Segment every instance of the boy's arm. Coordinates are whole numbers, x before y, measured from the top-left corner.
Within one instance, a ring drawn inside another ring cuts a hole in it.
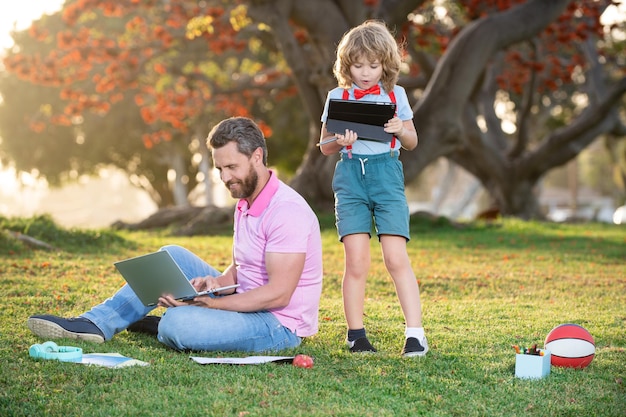
[[[389,133],[393,133],[400,141],[402,147],[407,150],[410,151],[416,148],[418,143],[418,135],[412,120],[401,121],[400,127],[394,130],[386,128],[384,129]],[[397,117],[389,121],[400,121]]]
[[[334,154],[338,152],[344,147],[352,144],[358,139],[358,135],[354,132],[350,130],[346,130],[344,135],[336,134],[331,133],[327,131],[325,122],[324,124],[323,122],[321,130],[320,142],[318,145],[321,151],[324,155],[329,155]],[[330,142],[322,144],[324,141],[328,141]],[[335,140],[329,141],[329,140],[336,138]]]
[[[337,140],[332,141],[328,143],[323,143],[334,138],[336,139],[336,135],[327,131],[326,127],[326,123],[324,122],[321,129],[320,141],[318,145],[322,154],[327,155],[335,154],[341,150],[342,146],[337,144]]]

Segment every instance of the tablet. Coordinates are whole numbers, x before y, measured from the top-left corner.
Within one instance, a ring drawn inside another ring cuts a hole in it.
[[[351,100],[330,99],[326,124],[327,132],[343,134],[347,128],[357,133],[359,139],[372,140],[386,143],[391,142],[393,135],[384,131],[384,125],[389,120],[393,118],[396,112],[396,104],[388,102],[359,101]]]

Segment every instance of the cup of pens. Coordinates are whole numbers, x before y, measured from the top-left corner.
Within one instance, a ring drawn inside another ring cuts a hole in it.
[[[551,354],[549,350],[542,349],[538,349],[536,344],[528,348],[522,347],[515,345],[511,346],[515,349],[516,354],[515,371],[515,376],[519,378],[530,379],[538,379],[546,377],[550,373],[551,359]]]

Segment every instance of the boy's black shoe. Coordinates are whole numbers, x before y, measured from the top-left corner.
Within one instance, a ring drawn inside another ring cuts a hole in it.
[[[349,348],[351,353],[375,352],[378,352],[372,345],[366,337],[361,337],[352,342],[348,341]]]
[[[92,322],[84,317],[64,318],[51,315],[36,315],[28,318],[27,325],[34,334],[44,339],[51,340],[49,339],[68,338],[98,343],[103,343],[105,339],[101,330]]]
[[[420,341],[416,338],[410,337],[406,339],[405,345],[402,352],[402,357],[423,356],[427,354],[428,348],[428,343],[425,337]]]
[[[127,329],[130,333],[131,332],[143,333],[155,336],[158,334],[158,327],[161,317],[157,316],[147,316],[130,325]]]

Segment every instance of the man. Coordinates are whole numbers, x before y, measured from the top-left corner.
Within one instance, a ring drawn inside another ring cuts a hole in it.
[[[26,323],[32,332],[45,339],[65,337],[102,343],[128,327],[138,329],[145,328],[147,319],[156,320],[158,340],[174,349],[200,351],[238,351],[253,352],[274,351],[298,346],[303,338],[315,334],[318,329],[318,312],[322,286],[322,253],[319,223],[313,211],[300,195],[277,178],[275,173],[267,167],[267,150],[264,136],[256,124],[248,118],[236,117],[224,120],[214,127],[208,138],[215,166],[220,173],[221,179],[233,197],[239,199],[234,216],[234,237],[231,264],[221,274],[194,254],[179,246],[166,246],[161,249],[169,252],[198,291],[236,284],[240,285],[231,295],[201,296],[183,303],[165,295],[159,299],[159,306],[168,308],[160,319],[147,315],[154,307],[145,307],[129,286],[125,285],[110,298],[78,317],[68,319],[49,315],[31,316]]]

